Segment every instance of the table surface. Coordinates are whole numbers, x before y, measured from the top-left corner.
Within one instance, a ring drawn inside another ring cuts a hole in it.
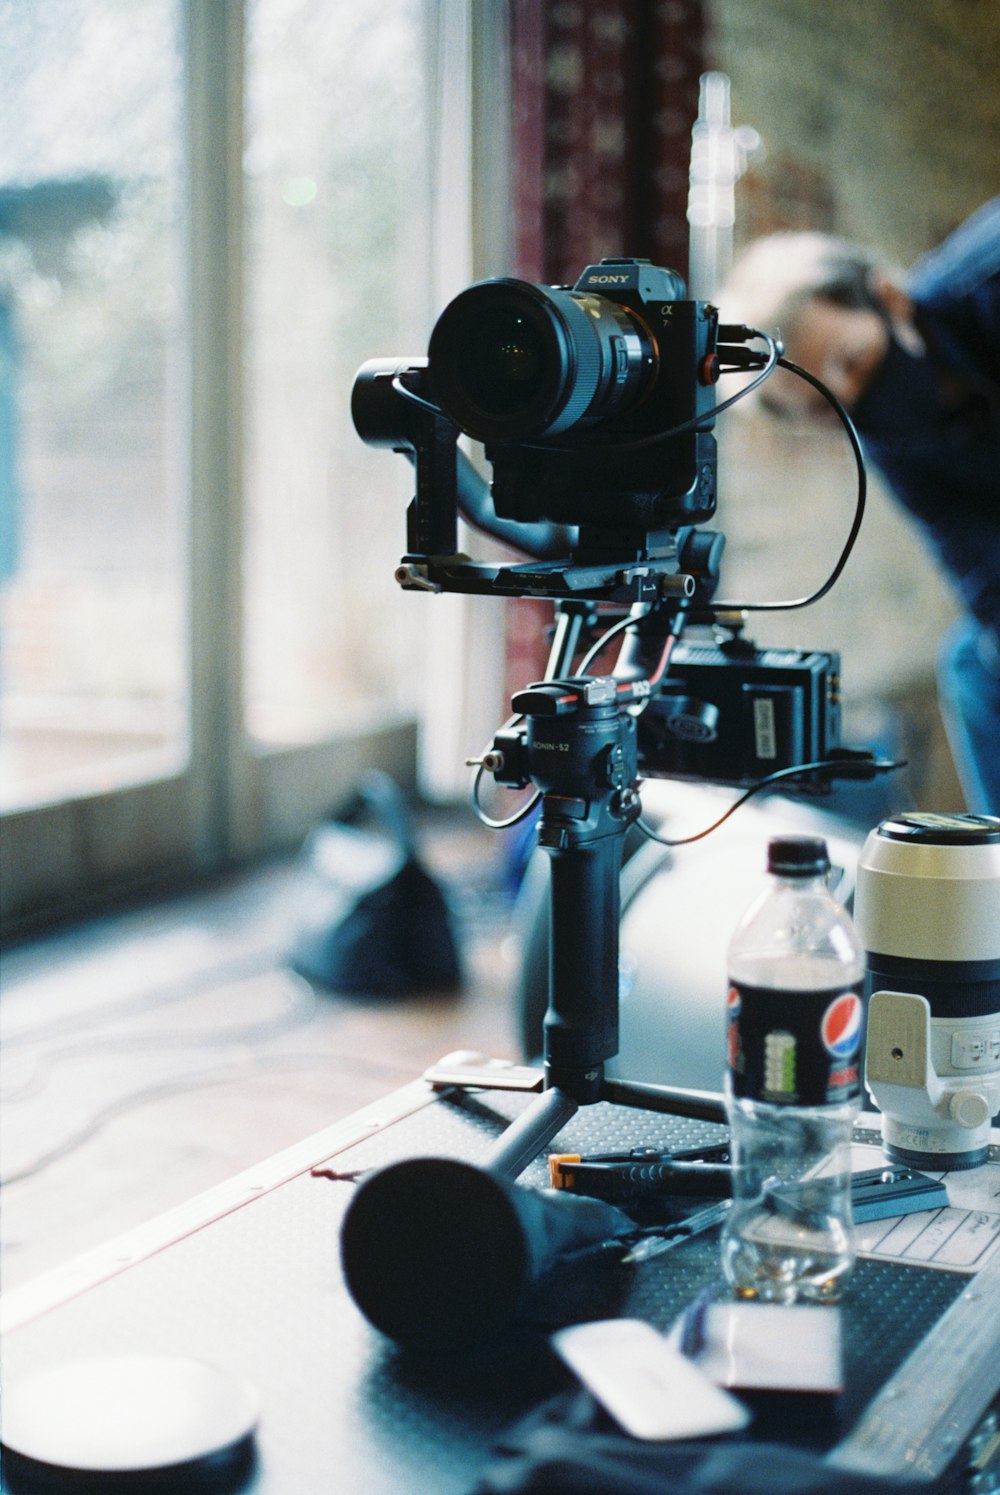
[[[103,1249],[9,1294],[4,1307],[3,1366],[9,1380],[60,1361],[100,1354],[155,1353],[201,1358],[229,1367],[255,1386],[262,1404],[256,1471],[245,1488],[257,1494],[409,1495],[424,1490],[440,1495],[468,1490],[503,1430],[547,1397],[573,1384],[541,1328],[521,1328],[497,1343],[459,1354],[428,1356],[402,1351],[367,1324],[345,1290],[339,1267],[339,1229],[354,1186],[311,1172],[333,1158],[336,1171],[362,1170],[421,1153],[480,1161],[494,1138],[527,1102],[527,1097],[499,1092],[439,1094],[419,1081]],[[846,1390],[824,1401],[819,1418],[796,1416],[795,1440],[831,1448],[854,1424],[870,1399],[967,1284],[958,1273],[860,1260],[844,1307]],[[665,1330],[701,1287],[718,1278],[718,1238],[710,1233],[601,1283],[570,1281],[552,1313],[569,1319],[618,1315],[638,1316]],[[718,1141],[721,1127],[603,1104],[583,1108],[553,1143],[552,1151],[589,1152]],[[786,1400],[762,1398],[752,1436],[790,1437]],[[540,1160],[525,1173],[524,1182],[544,1187],[548,1170]]]

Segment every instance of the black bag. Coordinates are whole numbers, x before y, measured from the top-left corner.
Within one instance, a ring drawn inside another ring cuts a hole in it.
[[[378,997],[400,997],[424,992],[452,990],[461,984],[461,967],[449,909],[440,887],[420,862],[407,809],[397,784],[385,773],[373,770],[364,776],[351,803],[332,819],[319,825],[308,837],[302,854],[306,860],[299,925],[290,960],[294,969],[310,981],[342,993]],[[354,823],[359,820],[375,821],[375,830],[364,829]]]
[[[515,1428],[501,1442],[490,1465],[483,1472],[468,1495],[905,1495],[918,1489],[932,1495],[932,1486],[836,1470],[813,1451],[740,1437],[671,1442],[640,1442],[620,1433],[585,1391],[563,1393]]]

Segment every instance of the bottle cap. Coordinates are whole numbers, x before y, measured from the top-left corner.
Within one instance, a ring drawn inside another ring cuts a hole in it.
[[[775,838],[769,841],[767,871],[781,876],[808,877],[823,875],[829,871],[830,863],[826,842],[820,837],[800,835]]]

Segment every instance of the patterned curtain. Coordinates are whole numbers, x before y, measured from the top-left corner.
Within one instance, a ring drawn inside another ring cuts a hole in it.
[[[515,173],[517,273],[527,279],[548,284],[574,282],[587,264],[609,255],[640,255],[687,275],[687,185],[692,126],[697,115],[699,78],[704,69],[705,28],[704,0],[511,0],[514,169]]]
[[[517,275],[544,284],[574,283],[587,264],[615,254],[644,257],[688,275],[687,190],[692,127],[697,115],[700,74],[705,70],[705,0],[510,0]],[[510,695],[541,675],[545,659],[544,630],[551,617],[551,604],[521,598],[506,607],[506,685]]]

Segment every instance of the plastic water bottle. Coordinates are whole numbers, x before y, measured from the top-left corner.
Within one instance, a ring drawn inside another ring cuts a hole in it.
[[[723,1272],[737,1296],[772,1302],[835,1301],[841,1296],[855,1259],[850,1197],[850,1144],[853,1121],[859,1109],[864,952],[849,916],[828,890],[829,858],[825,842],[819,837],[789,836],[769,842],[766,886],[739,923],[729,946],[727,1103],[731,1132],[734,1201],[722,1235]]]

